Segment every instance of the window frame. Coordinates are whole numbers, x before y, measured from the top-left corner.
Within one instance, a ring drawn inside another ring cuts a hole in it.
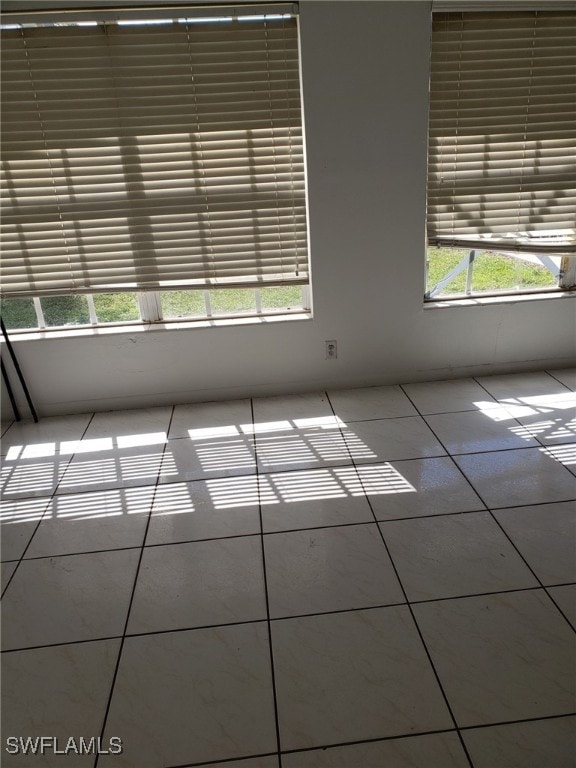
[[[558,268],[554,263],[549,255],[540,253],[526,254],[538,259],[541,266],[547,269],[559,282],[554,286],[523,287],[516,290],[511,289],[478,291],[474,292],[472,288],[474,267],[476,263],[477,252],[482,253],[489,252],[490,255],[512,257],[517,255],[513,252],[489,248],[481,249],[476,247],[469,249],[468,254],[463,257],[460,262],[432,287],[428,287],[429,251],[426,257],[425,293],[424,302],[437,302],[458,300],[463,298],[502,297],[512,297],[569,292],[576,290],[576,257],[562,257]],[[466,285],[464,291],[441,295],[441,291],[466,269]],[[468,250],[463,244],[458,250]],[[437,246],[428,246],[429,250]]]
[[[16,334],[22,338],[35,333],[58,333],[97,329],[117,328],[121,330],[142,326],[165,327],[172,328],[184,324],[188,327],[196,325],[203,326],[206,322],[217,323],[237,320],[246,322],[252,320],[256,323],[267,319],[288,320],[295,316],[312,318],[312,298],[310,285],[291,285],[282,286],[300,288],[301,304],[292,307],[262,308],[260,289],[256,288],[245,289],[254,292],[254,311],[213,312],[211,304],[211,290],[196,289],[194,292],[204,293],[205,314],[184,315],[176,317],[165,317],[162,308],[161,292],[130,292],[136,299],[140,317],[132,320],[99,321],[93,298],[96,294],[75,294],[86,298],[90,322],[59,325],[47,325],[40,297],[34,296],[22,297],[32,300],[37,323],[34,327],[18,328],[7,328],[11,335]],[[66,297],[73,294],[60,294]]]
[[[166,285],[154,290],[130,287],[92,292],[85,290],[53,294],[63,296],[85,296],[90,322],[58,326],[47,326],[40,298],[30,293],[4,296],[5,301],[32,298],[37,324],[35,328],[9,328],[11,334],[26,334],[84,330],[94,328],[149,326],[172,326],[179,323],[193,324],[198,322],[240,319],[257,321],[269,317],[277,318],[303,313],[311,316],[312,306],[309,239],[308,233],[308,199],[304,145],[304,200],[305,214],[307,282],[302,277],[295,282],[290,280],[262,282],[262,288],[278,286],[300,288],[301,306],[281,308],[262,308],[261,288],[254,284],[245,287],[254,292],[254,311],[213,312],[211,304],[212,291],[244,288],[241,280],[215,284],[210,280],[205,280],[206,285],[174,286]],[[244,10],[242,19],[256,21],[274,19],[293,17],[296,21],[298,61],[299,107],[301,114],[302,144],[304,139],[301,61],[297,3],[280,3],[227,6],[180,6],[165,8],[132,7],[103,9],[81,8],[65,11],[49,10],[10,12],[3,14],[3,26],[28,24],[33,25],[83,24],[88,25],[112,20],[116,23],[154,22],[155,19],[177,18],[189,22],[193,16],[196,21],[237,21],[236,9],[250,8],[251,15]],[[114,292],[131,293],[135,296],[140,317],[134,320],[100,321],[94,302],[94,295]],[[176,317],[165,317],[162,308],[161,293],[169,290],[203,292],[205,313],[195,315]],[[48,298],[51,293],[43,294]]]
[[[427,212],[426,221],[428,230],[426,243],[424,303],[446,302],[472,298],[511,298],[522,296],[535,296],[568,293],[576,290],[576,245],[573,244],[575,228],[570,225],[567,231],[563,229],[566,247],[559,241],[550,245],[557,235],[553,229],[548,232],[537,232],[538,228],[528,230],[523,235],[533,237],[534,249],[530,249],[532,242],[527,246],[522,240],[522,233],[518,231],[519,239],[515,244],[513,237],[510,241],[510,247],[506,247],[506,237],[502,237],[497,226],[487,235],[475,235],[463,228],[464,234],[450,236],[447,229],[443,232],[440,222],[447,214],[442,212],[437,222],[433,217],[438,217],[442,208],[438,200],[434,198],[434,213],[430,213],[430,190],[432,179],[434,184],[434,195],[438,196],[438,177],[442,172],[430,171],[430,164],[432,160],[442,168],[442,163],[446,162],[446,172],[451,179],[450,168],[458,168],[458,156],[454,154],[450,164],[444,157],[442,149],[432,151],[433,136],[438,142],[440,135],[437,128],[433,131],[431,102],[428,130],[427,181]],[[472,278],[476,253],[488,252],[494,256],[521,257],[522,253],[539,260],[542,265],[558,279],[557,285],[551,286],[524,287],[517,289],[489,289],[475,292],[472,288]],[[537,18],[539,12],[550,15],[554,12],[566,13],[574,10],[572,4],[552,0],[547,7],[540,2],[532,2],[516,5],[500,0],[486,4],[472,3],[467,5],[460,0],[435,0],[432,9],[432,28],[431,45],[434,46],[434,29],[435,16],[453,17],[454,24],[460,16],[460,43],[458,63],[466,62],[466,53],[472,56],[472,61],[476,63],[482,61],[482,56],[474,52],[474,45],[470,49],[462,47],[464,24],[473,20],[474,14],[492,17],[492,24],[500,12],[509,16],[513,13],[530,14]],[[459,68],[456,75],[442,73],[435,87],[432,82],[432,68],[430,72],[430,98],[434,92],[436,99],[443,103],[441,109],[456,109],[452,103],[456,97],[448,91],[443,92],[442,85],[446,87],[443,76],[451,89],[457,88],[457,104],[466,108],[466,98],[478,97],[466,82],[466,77],[469,73],[467,63],[463,69],[464,80]],[[428,273],[430,253],[436,246],[440,248],[453,248],[468,252],[457,266],[450,270],[433,286],[429,286]],[[444,295],[437,295],[466,269],[466,288],[462,291]],[[457,181],[452,179],[454,197],[452,201],[453,231],[458,232],[458,215],[454,213],[458,206]],[[457,109],[457,116],[449,119],[459,125],[462,118],[462,124],[466,128],[465,117],[469,114],[463,110],[462,117]],[[452,38],[447,38],[452,54],[459,48],[455,43],[456,33],[452,30]],[[448,57],[444,60],[437,49],[437,63],[442,63],[454,66],[454,61]],[[436,120],[444,120],[444,114],[437,106],[435,116]],[[452,134],[446,134],[448,144],[457,142]],[[537,244],[539,233],[543,237],[541,250]],[[514,122],[510,124],[517,127],[521,133],[522,124]],[[551,259],[552,255],[560,260],[557,266]],[[549,194],[553,195],[555,187],[551,186]],[[465,152],[474,152],[474,148],[467,148]],[[533,139],[532,135],[528,133],[527,139]],[[508,207],[495,209],[507,211]],[[442,134],[440,146],[445,139]],[[469,156],[466,161],[472,166]],[[464,130],[464,140],[467,134]],[[438,46],[442,45],[439,39]]]

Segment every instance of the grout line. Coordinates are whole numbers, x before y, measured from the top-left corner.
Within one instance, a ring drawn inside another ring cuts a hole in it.
[[[403,594],[412,618],[413,624],[417,632],[443,698],[449,714],[458,735],[460,742],[471,768],[474,768],[470,755],[459,730],[457,722],[435,666],[421,630],[418,624],[412,607],[409,602],[408,597],[396,565],[389,549],[387,543],[380,526],[378,524],[378,531],[397,579],[399,585]],[[368,497],[360,474],[356,467],[356,472],[360,485],[364,491],[365,495],[374,517],[374,521],[377,522],[376,517],[371,503]],[[352,463],[355,464],[351,451],[348,449]],[[326,396],[334,412],[328,392]],[[410,401],[415,408],[414,403]]]
[[[551,378],[552,378],[558,382],[558,383],[567,388],[570,393],[575,392],[576,390],[572,389],[569,385],[566,384],[551,373],[551,372],[547,370],[543,372],[547,373]],[[570,370],[572,369],[568,369],[566,370]]]
[[[361,418],[345,419],[340,416],[334,411],[333,415],[337,416],[339,418],[346,424],[362,423],[370,421],[385,421],[393,419],[404,419],[413,418],[423,415],[419,412],[390,416],[382,416],[366,418]],[[429,416],[437,416],[461,413],[483,413],[479,408],[465,408],[460,410],[450,411],[435,411],[424,415]],[[492,397],[495,409],[504,406]],[[401,387],[406,385],[391,385]],[[305,429],[306,427],[300,428]]]
[[[277,757],[280,761],[281,755],[277,752],[267,752],[236,757],[212,760],[208,761],[188,763],[168,766],[166,768],[202,768],[202,766],[210,766],[231,763],[242,762],[246,760],[251,760],[269,757]]]
[[[28,646],[3,650],[1,654],[7,654],[17,652],[72,645],[79,643],[96,642],[106,640],[124,639],[122,637],[128,637],[132,638],[156,635],[171,634],[181,632],[189,632],[199,630],[204,630],[217,629],[223,627],[240,626],[250,624],[264,623],[267,619],[252,619],[218,624],[197,626],[179,627],[162,630],[153,630],[146,632],[128,632],[121,635],[117,635],[59,642],[33,646]]]
[[[51,496],[62,498],[90,493],[104,493],[110,491],[136,489],[150,487],[195,483],[238,478],[254,477],[258,475],[264,476],[289,473],[328,470],[334,470],[352,466],[358,467],[373,466],[384,463],[394,464],[411,461],[419,461],[445,459],[467,456],[478,456],[487,454],[506,453],[514,451],[531,451],[574,445],[573,443],[564,443],[549,445],[537,441],[537,445],[470,452],[437,454],[404,458],[382,457],[372,461],[362,461],[358,463],[328,463],[314,466],[262,469],[255,466],[253,470],[243,473],[222,475],[218,474],[188,479],[161,479],[161,468],[155,480],[148,483],[123,485],[111,485],[107,487],[72,489],[62,493],[57,493],[61,481],[71,461],[77,454],[72,454],[71,459],[67,462],[64,472]],[[44,497],[36,495],[32,496],[20,495],[12,496],[5,494],[1,495],[2,500],[15,502]],[[335,427],[341,434],[345,443],[344,447],[350,452],[347,440],[340,427]],[[427,426],[434,434],[437,440],[443,445],[434,431],[426,421],[425,417],[421,416]],[[566,470],[574,474],[568,467],[561,465]],[[253,446],[256,452],[256,439]],[[565,501],[572,501],[571,497]]]
[[[324,751],[328,749],[359,745],[378,743],[387,741],[404,740],[426,736],[440,734],[447,734],[454,733],[454,729],[439,729],[429,731],[380,737],[362,740],[336,743],[297,749],[285,750],[283,754],[294,754]],[[468,726],[463,726],[459,729],[465,731],[480,728],[488,728],[549,720],[560,719],[566,717],[570,718],[576,716],[576,711],[557,715],[553,715],[509,721]],[[176,766],[172,768],[180,768]]]
[[[410,605],[418,605],[449,601],[454,600],[462,600],[473,599],[481,597],[505,595],[515,593],[535,591],[542,591],[543,586],[539,584],[531,587],[504,589],[478,593],[466,594],[415,600],[410,601]]]
[[[547,370],[544,370],[540,371],[536,371],[532,372],[535,373],[542,372],[546,374],[556,381],[564,387],[570,392],[573,392],[572,388],[557,378],[551,373]],[[566,370],[570,370],[569,368]]]
[[[517,451],[540,450],[543,444],[539,443],[536,445],[506,448],[502,448],[494,450],[484,450],[480,451],[447,453],[447,455],[451,457],[470,456],[499,453],[505,453],[513,451]],[[433,431],[429,424],[426,425]],[[548,448],[551,446],[544,446]],[[569,442],[567,445],[571,445]]]
[[[529,718],[505,721],[494,723],[485,723],[474,725],[462,726],[462,730],[485,729],[485,728],[496,727],[519,724],[523,723],[538,722],[544,720],[551,720],[560,719],[566,717],[576,717],[576,709],[575,711],[553,715],[544,715],[540,717],[533,717]]]
[[[17,423],[15,419],[14,419],[7,424],[3,426],[1,426],[1,430],[0,437],[4,437],[4,436],[13,425],[13,424]]]
[[[432,735],[454,733],[455,729],[449,728],[444,729],[438,729],[427,731],[414,732],[407,734],[400,734],[353,741],[340,742],[318,746],[286,750],[283,754],[294,754],[307,753],[342,747],[370,744],[396,740],[404,740]],[[389,768],[387,766],[382,768]]]
[[[201,768],[204,766],[224,765],[229,763],[234,764],[246,761],[251,760],[269,757],[276,757],[280,760],[282,753],[272,752],[247,755],[236,757],[212,760],[207,762],[197,762],[181,764],[169,766],[166,768]]]
[[[152,515],[152,510],[159,479],[159,471],[154,488],[154,492],[150,501],[150,505],[139,556],[135,572],[134,579],[123,630],[109,695],[104,715],[100,736],[103,739],[107,723],[114,691],[120,665],[123,650],[126,638],[131,609],[134,599],[139,574],[144,552],[146,538]],[[170,427],[174,413],[175,406],[172,406],[168,426],[168,432]],[[94,768],[98,765],[100,754],[97,753],[94,763]],[[166,444],[164,444],[160,466],[161,471],[162,462],[166,448]]]
[[[84,639],[77,639],[75,640],[29,646],[5,649],[1,651],[1,655],[51,648],[58,648],[58,647],[97,642],[101,642],[113,640],[122,640],[122,635],[111,635],[113,636],[108,636]]]
[[[131,545],[133,546],[116,547],[101,549],[76,552],[57,552],[45,555],[40,555],[24,558],[24,562],[34,562],[40,560],[81,556],[95,554],[104,554],[112,552],[121,552],[139,549],[141,545]],[[46,517],[46,521],[50,518]]]
[[[18,561],[14,569],[1,593],[0,598],[3,598],[19,567],[25,556],[38,529],[44,518],[51,503],[55,497],[59,484],[65,473],[68,466],[72,460],[73,455],[71,455],[50,496],[46,496],[47,501],[43,511]],[[95,415],[94,411],[90,417],[80,439],[85,435]],[[9,501],[20,501],[19,497],[18,499],[9,499]],[[35,496],[30,498],[44,498]]]
[[[496,397],[489,392],[489,390],[477,379],[482,378],[499,378],[521,376],[533,376],[539,374],[545,374],[554,379],[569,391],[571,391],[569,387],[557,379],[547,370],[539,368],[535,370],[519,371],[510,373],[492,374],[478,374],[468,377],[480,385],[492,397]]]
[[[378,743],[386,741],[403,740],[439,734],[446,734],[453,733],[455,729],[440,729],[434,730],[388,736],[384,736],[362,740],[332,743],[309,747],[304,747],[296,749],[288,749],[281,752],[279,756],[297,754],[318,752],[319,753],[325,750],[350,746],[362,745]],[[228,758],[224,760],[215,760],[204,762],[198,762],[169,766],[169,768],[200,768],[203,766],[218,765],[224,763],[270,756],[274,756],[276,753],[267,753],[247,756]]]
[[[148,543],[144,545],[146,549],[160,547],[177,546],[183,544],[203,543],[215,541],[254,537],[262,535],[266,537],[301,532],[368,525],[374,525],[373,519],[359,521],[338,523],[274,531],[267,531],[262,534],[258,531],[201,538],[186,539],[175,541]],[[91,550],[70,552],[57,552],[25,558],[26,562],[39,560],[73,556],[139,549],[141,545],[128,545]],[[402,518],[392,518],[384,520],[376,520],[377,523],[393,522],[473,514],[487,511],[483,509],[479,509]],[[0,562],[5,563],[18,562],[18,559]]]
[[[278,622],[298,619],[313,618],[319,616],[325,616],[358,612],[362,612],[372,610],[377,610],[408,605],[408,601],[399,601],[401,602],[396,602],[374,605],[368,605],[345,609],[336,609],[325,611],[310,613],[295,614],[286,616],[276,616],[271,619],[272,622]]]
[[[280,731],[278,711],[278,700],[273,648],[270,609],[270,604],[267,575],[262,509],[258,463],[258,450],[256,438],[253,442],[256,472],[258,496],[258,505],[260,524],[260,533],[263,576],[266,607],[267,624],[269,651],[270,665],[273,699],[275,726],[277,751],[278,757],[278,768],[282,768],[282,764],[280,740]],[[250,403],[252,424],[254,425],[254,403],[252,397]]]
[[[337,614],[352,613],[362,611],[379,610],[394,607],[426,604],[456,600],[464,600],[487,596],[494,596],[519,592],[539,591],[566,586],[576,586],[576,582],[567,582],[543,587],[539,585],[518,589],[503,590],[492,592],[457,595],[446,597],[381,604],[311,613],[295,614],[270,618],[270,623]],[[267,618],[259,618],[208,625],[179,627],[162,630],[153,630],[145,632],[126,632],[125,637],[131,638],[174,633],[198,631],[250,624],[257,624],[267,622]],[[1,652],[4,654],[84,643],[121,639],[124,635],[111,635],[113,636],[97,637],[31,646],[6,649]]]
[[[564,504],[572,502],[576,502],[576,498],[568,498],[570,499],[557,500],[553,501],[535,502],[527,504],[520,504],[501,507],[493,506],[489,508],[493,511],[505,511],[511,509],[518,509],[526,507],[543,506],[554,504]]]
[[[476,509],[418,515],[380,519],[376,518],[376,524],[385,524],[393,522],[402,522],[469,515],[490,512],[502,512],[527,507],[566,504],[576,501],[576,499],[548,502],[542,502],[526,505],[518,505],[511,507],[494,507],[487,509],[481,507]],[[176,546],[183,544],[203,543],[215,541],[254,537],[261,535],[259,531],[255,530],[250,532],[200,538],[183,539],[175,541],[163,541],[151,543],[145,543],[145,548]],[[263,537],[319,530],[325,530],[374,524],[374,517],[359,521],[345,522],[297,528],[263,531]],[[70,552],[52,552],[48,554],[21,558],[24,562],[65,557],[139,549],[142,545],[127,545],[90,550],[85,550]],[[0,561],[0,564],[19,563],[19,558]],[[50,518],[44,513],[42,513],[41,521],[46,521]],[[70,522],[82,522],[81,518]]]
[[[576,584],[570,583],[566,583],[564,584],[560,584],[548,585],[543,587],[548,597],[552,602],[568,623],[572,629],[576,632],[576,626],[567,616],[564,611],[560,606],[556,599],[551,595],[549,590],[557,587],[572,586],[576,586]]]
[[[155,635],[172,634],[180,632],[190,632],[200,630],[200,631],[247,625],[252,624],[262,624],[268,621],[266,618],[259,618],[255,619],[249,619],[238,621],[228,622],[220,624],[212,624],[199,626],[179,627],[162,630],[156,630],[145,632],[130,632],[125,636],[133,638]]]
[[[461,510],[456,512],[445,512],[433,514],[412,515],[412,516],[378,519],[377,522],[388,522],[436,517],[487,511],[487,507],[483,506],[476,509]],[[292,532],[371,523],[372,519],[362,521],[346,523],[338,523],[300,528],[292,528],[277,530],[270,530],[264,531],[264,535],[271,535]],[[500,507],[492,505],[490,509],[494,511],[504,511],[519,508],[576,502],[576,497],[557,500],[536,502],[528,504],[519,504]],[[227,536],[215,536],[202,539],[189,539],[173,542],[160,542],[153,544],[146,544],[147,547],[158,546],[196,541],[205,541],[254,535],[259,535],[258,530],[250,533],[240,534],[231,534]],[[102,493],[132,489],[137,487],[131,486],[127,488],[122,486],[108,489]],[[347,465],[339,465],[336,469],[345,469],[362,467],[371,465],[359,465],[349,464]],[[363,497],[357,496],[352,498],[367,498],[381,494],[366,492]],[[10,501],[24,501],[33,498],[43,498],[41,497],[29,497],[20,499],[10,499]],[[46,497],[48,505],[54,499],[63,497]],[[15,558],[11,560],[1,560],[0,562],[17,562],[19,558]],[[10,522],[0,522],[0,530],[3,525],[10,525]],[[116,547],[111,549],[128,549],[134,547]],[[67,554],[84,554],[89,552],[75,552]],[[239,477],[256,477],[256,475],[244,475]],[[79,522],[84,518],[77,518],[74,522]],[[65,552],[61,555],[47,555],[50,556],[64,556]],[[105,549],[92,551],[109,551]],[[154,486],[138,486],[140,488]],[[39,557],[26,559],[39,559]],[[466,478],[468,485],[471,483]],[[317,471],[311,468],[311,472]],[[452,458],[448,456],[443,458]],[[414,461],[410,459],[405,461]],[[462,473],[459,467],[460,475]]]

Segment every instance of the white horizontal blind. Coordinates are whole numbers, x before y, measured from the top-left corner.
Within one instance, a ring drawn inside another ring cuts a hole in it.
[[[2,30],[2,107],[3,293],[8,296],[39,295],[135,289],[142,290],[308,282],[307,238],[297,30],[295,17],[247,21],[240,17],[230,21],[179,21],[145,25],[47,26]]]
[[[486,241],[511,249],[573,254],[576,248],[576,12],[530,12],[434,13],[433,23],[430,106],[427,235],[430,243],[486,246]]]

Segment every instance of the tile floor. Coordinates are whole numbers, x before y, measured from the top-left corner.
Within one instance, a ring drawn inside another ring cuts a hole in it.
[[[573,370],[524,374],[63,417],[8,426],[2,439],[3,736],[57,736],[62,750],[68,737],[122,738],[123,754],[33,757],[3,753],[2,765],[120,768],[166,768],[206,765],[246,768],[574,768],[576,761],[575,632],[576,628],[576,376]]]

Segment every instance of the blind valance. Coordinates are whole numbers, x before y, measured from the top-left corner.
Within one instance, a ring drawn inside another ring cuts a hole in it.
[[[296,17],[281,14],[271,18],[176,19],[153,23],[117,22],[23,26],[2,30],[2,118],[3,294],[10,296],[92,292],[308,282],[307,232],[297,27]]]

